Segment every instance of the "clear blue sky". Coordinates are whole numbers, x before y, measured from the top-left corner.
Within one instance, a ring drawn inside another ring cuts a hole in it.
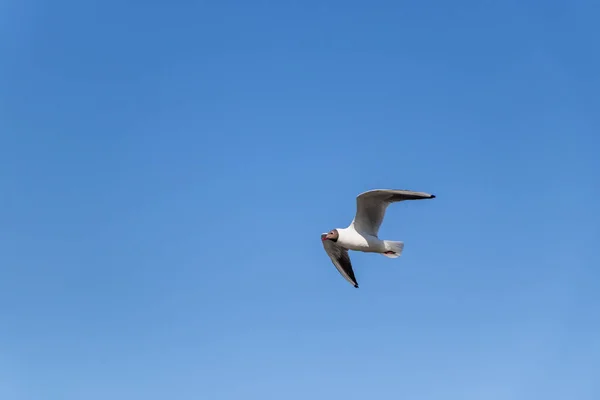
[[[600,4],[596,1],[272,1],[76,1],[0,0],[0,397],[4,400],[258,399],[597,400],[600,396],[600,230],[600,49]],[[396,204],[389,209],[380,237],[406,242],[403,257],[393,260],[376,255],[352,254],[360,289],[353,289],[335,269],[321,247],[319,233],[351,222],[357,193],[374,188],[404,188],[435,193],[436,200]]]

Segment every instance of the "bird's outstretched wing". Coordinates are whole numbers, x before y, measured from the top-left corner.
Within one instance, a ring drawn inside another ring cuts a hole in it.
[[[396,202],[407,200],[432,199],[436,196],[428,193],[402,190],[377,189],[365,192],[357,196],[357,205],[356,214],[353,223],[356,230],[370,235],[377,236],[381,225],[385,215],[386,210],[389,204]]]
[[[321,237],[324,248],[327,254],[330,258],[333,264],[342,276],[356,288],[358,288],[358,284],[356,280],[349,255],[347,249],[340,246],[331,240],[322,240],[326,234],[322,234]]]

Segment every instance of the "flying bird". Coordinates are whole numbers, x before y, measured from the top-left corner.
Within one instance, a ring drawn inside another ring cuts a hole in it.
[[[376,189],[359,194],[356,199],[356,214],[350,225],[346,228],[337,228],[321,235],[322,243],[327,254],[341,275],[357,289],[358,284],[354,273],[348,251],[351,250],[369,253],[378,253],[389,258],[396,258],[400,256],[404,247],[404,242],[397,241],[382,240],[378,238],[379,229],[383,221],[387,207],[392,203],[408,200],[432,199],[437,196],[428,193],[405,190]]]

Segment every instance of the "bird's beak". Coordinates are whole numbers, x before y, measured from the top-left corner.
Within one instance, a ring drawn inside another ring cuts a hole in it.
[[[322,241],[323,241],[327,240],[327,236],[326,234],[322,234],[321,237]]]

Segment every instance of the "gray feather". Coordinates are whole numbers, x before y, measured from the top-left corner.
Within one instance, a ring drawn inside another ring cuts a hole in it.
[[[326,252],[330,258],[333,264],[342,276],[356,288],[358,288],[358,284],[354,273],[349,255],[348,250],[340,246],[331,240],[322,240],[323,245]]]

